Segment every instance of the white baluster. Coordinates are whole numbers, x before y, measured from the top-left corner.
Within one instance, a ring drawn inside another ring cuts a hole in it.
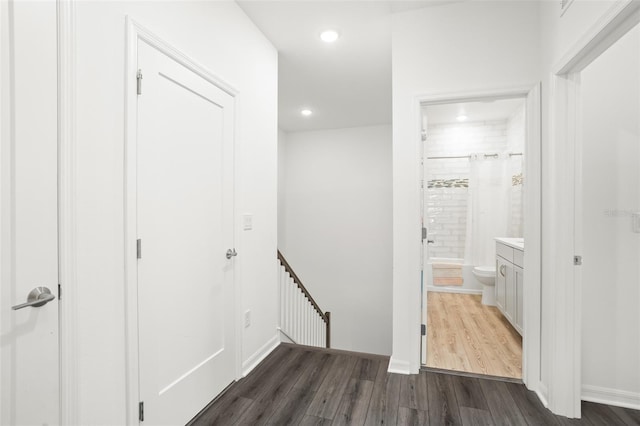
[[[311,346],[313,345],[312,340],[312,323],[313,317],[312,315],[313,307],[309,302],[308,307],[308,315],[307,336],[307,344]]]
[[[303,312],[302,310],[303,306],[301,301],[302,297],[302,293],[298,290],[297,307],[297,323],[296,321],[297,335],[298,339],[297,340],[299,344],[302,340],[303,335],[302,334],[302,320]]]
[[[295,318],[296,314],[297,288],[293,284],[292,287],[291,309],[291,321],[292,319],[291,328],[291,332],[292,332],[291,336],[297,343],[296,336],[296,326],[295,328],[296,320]]]
[[[303,321],[304,315],[304,310],[303,312],[304,306],[304,297],[303,293],[299,290],[298,297],[298,321],[297,325],[298,329],[298,342],[302,342],[304,335]]]
[[[299,336],[300,328],[299,322],[300,320],[300,289],[296,289],[295,297],[294,301],[295,311],[293,322],[294,334],[296,343],[300,343],[300,334]]]
[[[287,332],[290,337],[292,337],[293,321],[293,289],[291,280],[290,276],[287,281],[288,292],[287,299]]]
[[[279,292],[280,306],[280,329],[284,329],[284,311],[285,313],[284,298],[285,291],[284,282],[284,266],[280,265],[280,269],[278,270],[279,274],[278,286],[280,293]]]

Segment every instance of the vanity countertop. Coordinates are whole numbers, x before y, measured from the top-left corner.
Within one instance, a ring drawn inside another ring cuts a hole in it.
[[[496,237],[495,240],[508,246],[518,250],[524,251],[524,238],[520,238],[500,237]]]

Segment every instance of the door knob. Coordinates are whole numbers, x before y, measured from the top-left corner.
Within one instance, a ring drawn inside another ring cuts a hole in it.
[[[12,309],[15,310],[21,309],[27,307],[38,307],[42,306],[56,298],[47,287],[36,287],[29,293],[27,298],[27,302],[25,303],[13,306]]]
[[[235,248],[233,249],[228,249],[226,253],[226,257],[227,259],[231,259],[233,257],[237,256],[237,252],[236,252]]]

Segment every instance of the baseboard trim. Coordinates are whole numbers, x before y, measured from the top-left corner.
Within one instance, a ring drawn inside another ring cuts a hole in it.
[[[257,351],[246,360],[242,365],[242,376],[245,377],[261,362],[281,343],[279,334],[277,334],[268,341]]]
[[[589,385],[583,385],[581,399],[585,401],[633,409],[640,410],[640,393],[626,391]]]
[[[534,391],[545,408],[549,408],[547,393],[548,395],[548,391],[547,388],[542,382],[538,381],[537,386],[533,389]]]
[[[461,294],[465,294],[482,295],[482,289],[473,289],[457,288],[445,287],[431,286],[427,286],[427,291],[430,292],[454,293]]]
[[[408,375],[411,374],[410,363],[407,361],[395,359],[392,355],[389,362],[388,372],[391,373]]]

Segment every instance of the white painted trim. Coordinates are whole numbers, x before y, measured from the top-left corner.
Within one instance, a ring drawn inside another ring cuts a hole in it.
[[[525,126],[526,141],[525,146],[524,182],[525,188],[523,202],[523,210],[526,214],[524,236],[527,246],[524,252],[524,299],[529,301],[523,317],[523,348],[522,376],[524,384],[530,389],[537,389],[541,380],[540,362],[542,355],[541,321],[542,309],[541,291],[542,281],[542,146],[541,135],[542,131],[541,92],[541,84],[537,83],[529,92],[526,99],[525,114],[526,121]]]
[[[441,91],[418,94],[415,98],[419,105],[426,104],[433,105],[468,102],[474,102],[480,100],[486,101],[495,100],[500,100],[518,98],[525,98],[531,89],[531,85],[527,86],[517,86],[502,88],[478,90],[461,91]]]
[[[582,36],[565,54],[553,68],[553,75],[565,75],[578,72],[583,69],[629,30],[638,23],[638,13],[640,9],[640,2],[633,0],[616,0],[594,25],[587,30]]]
[[[579,389],[576,385],[580,380],[580,348],[579,291],[575,284],[573,259],[574,251],[574,201],[573,196],[574,174],[574,156],[575,134],[572,127],[563,125],[576,118],[569,118],[575,114],[575,103],[571,102],[570,92],[575,92],[576,88],[574,75],[564,78],[553,78],[552,90],[554,102],[551,118],[551,126],[556,129],[550,145],[556,147],[551,165],[553,186],[552,191],[553,205],[551,205],[553,222],[549,224],[548,235],[555,235],[553,256],[547,259],[553,281],[553,296],[550,300],[549,353],[549,407],[554,413],[572,418],[580,416]]]
[[[276,334],[260,348],[245,361],[242,366],[242,370],[243,372],[242,377],[245,377],[277,347],[281,344],[280,334]]]
[[[58,60],[58,238],[59,282],[62,288],[62,297],[59,304],[60,384],[60,409],[61,425],[77,425],[79,421],[79,374],[78,369],[79,339],[77,327],[77,301],[78,293],[77,272],[76,169],[76,89],[75,0],[57,0]]]
[[[541,382],[538,383],[538,388],[534,390],[544,407],[548,408],[548,390],[545,385]]]
[[[9,1],[1,1],[0,6],[0,297],[3,297],[3,289],[10,288],[8,284],[12,279],[13,270],[12,266],[14,233],[11,223],[12,217],[12,198],[11,193],[13,172],[12,168],[11,155],[13,135],[12,120],[13,103],[12,72],[10,50]],[[6,392],[0,392],[0,424],[8,424],[10,420],[10,395]],[[3,348],[0,348],[0,377],[8,373],[11,365],[4,360]],[[0,314],[0,330],[3,330],[1,322],[10,320],[7,309],[1,309]]]
[[[561,11],[560,16],[562,17],[573,3],[575,1],[573,0],[567,0],[567,1],[561,9]]]
[[[640,393],[638,393],[588,385],[582,385],[582,400],[592,402],[633,409],[636,410],[640,410]]]
[[[581,374],[581,326],[582,308],[580,271],[574,267],[572,259],[581,245],[579,237],[575,239],[576,227],[576,201],[580,200],[582,190],[576,187],[581,184],[576,163],[580,158],[579,135],[579,102],[580,72],[631,28],[640,22],[640,2],[629,0],[617,0],[610,8],[592,27],[587,30],[575,45],[570,48],[554,69],[552,77],[551,146],[557,147],[551,159],[552,181],[557,184],[551,189],[554,206],[549,232],[556,237],[554,244],[556,252],[553,257],[544,257],[550,269],[550,277],[553,281],[554,295],[550,309],[550,320],[554,326],[550,328],[550,381],[548,385],[549,407],[555,413],[572,418],[581,416],[582,379]]]
[[[526,319],[523,337],[523,381],[529,389],[536,390],[540,387],[541,333],[540,327],[541,315],[541,237],[542,233],[541,218],[541,169],[541,96],[540,83],[534,85],[447,93],[440,92],[416,96],[414,104],[418,106],[415,118],[416,124],[421,122],[420,105],[428,105],[519,98],[525,99],[527,103],[526,115],[527,119],[526,132],[525,173],[528,177],[526,181],[527,189],[525,200],[526,206],[537,206],[530,215],[526,209],[524,214],[534,219],[525,221],[524,231],[525,237],[529,239],[525,253],[525,264],[527,269],[534,272],[525,275],[527,294],[524,314]],[[415,137],[420,140],[421,135],[417,133]],[[415,329],[419,331],[419,324],[415,324]],[[423,295],[415,295],[422,299]],[[417,126],[418,132],[421,126]]]
[[[242,274],[244,261],[242,241],[243,230],[241,228],[242,224],[242,220],[236,220],[238,214],[236,201],[242,193],[241,165],[236,152],[241,152],[242,137],[238,111],[240,110],[241,98],[233,87],[229,86],[231,96],[234,96],[233,111],[234,122],[233,163],[234,167],[233,172],[233,182],[234,186],[232,195],[233,213],[233,235],[234,245],[240,254],[239,256],[234,258],[234,293],[235,329],[236,349],[235,372],[236,380],[242,379],[242,368],[244,353],[244,348],[243,343],[246,330],[243,325],[244,321],[242,292],[243,288],[242,284],[243,278]]]
[[[277,327],[278,333],[279,331],[280,341],[282,343],[287,343],[298,344],[282,330],[281,327]]]
[[[126,376],[125,380],[126,392],[126,425],[139,425],[138,418],[139,384],[137,308],[138,304],[137,291],[136,227],[137,198],[135,185],[137,173],[136,143],[137,139],[137,98],[136,83],[138,48],[138,40],[143,41],[230,95],[234,98],[234,130],[237,130],[238,91],[232,86],[128,16],[126,21],[125,100],[125,110],[124,209],[124,250],[125,320]],[[236,378],[241,378],[242,341],[241,298],[242,290],[238,273],[240,262],[237,258],[234,262],[236,270],[234,274],[234,309],[236,339],[235,344],[236,356],[234,369]],[[234,142],[234,182],[238,181],[237,163],[235,158],[236,146],[239,136],[236,132]],[[234,189],[233,225],[234,233],[234,241],[239,242],[235,222],[236,213],[235,200],[236,189]]]
[[[394,357],[391,357],[387,371],[390,373],[400,374],[407,375],[411,374],[410,363],[406,361],[402,360],[395,359]]]
[[[234,87],[223,79],[213,73],[207,68],[189,56],[165,41],[157,35],[140,24],[132,18],[127,17],[128,27],[135,32],[137,39],[144,41],[159,51],[166,55],[209,82],[233,97],[235,97],[240,93]]]
[[[426,287],[427,292],[453,293],[458,294],[464,294],[481,295],[483,291],[482,289],[474,289],[456,288],[446,287],[430,286]]]

